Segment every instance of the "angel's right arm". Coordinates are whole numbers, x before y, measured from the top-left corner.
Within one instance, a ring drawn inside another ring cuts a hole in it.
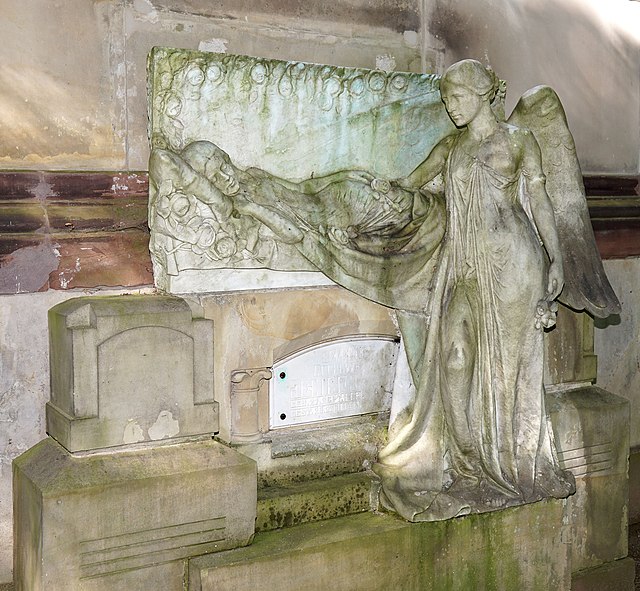
[[[454,140],[458,133],[454,133],[442,139],[433,149],[425,160],[415,168],[415,169],[410,175],[403,179],[399,179],[397,182],[401,187],[409,189],[419,189],[427,183],[432,180],[443,170]]]

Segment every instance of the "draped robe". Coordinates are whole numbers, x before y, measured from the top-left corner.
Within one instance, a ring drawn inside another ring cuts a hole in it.
[[[417,395],[403,425],[395,429],[374,470],[381,477],[383,503],[410,521],[446,519],[458,515],[534,501],[547,496],[568,496],[574,484],[558,467],[544,406],[543,369],[543,331],[535,328],[536,305],[544,298],[548,261],[534,226],[523,205],[526,170],[506,178],[484,162],[466,153],[456,140],[448,158],[445,171],[446,232],[440,243],[442,212],[435,201],[412,238],[420,248],[397,250],[381,258],[338,246],[309,233],[297,248],[326,274],[349,289],[397,309],[399,323]],[[462,372],[466,377],[461,381],[455,377]]]

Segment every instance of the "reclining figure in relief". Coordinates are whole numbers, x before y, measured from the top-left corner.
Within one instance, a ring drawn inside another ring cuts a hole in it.
[[[507,122],[493,102],[499,83],[494,73],[475,60],[465,60],[450,67],[440,81],[441,97],[457,131],[441,140],[421,164],[405,179],[380,179],[365,171],[344,171],[294,184],[256,168],[244,170],[234,165],[225,152],[210,142],[194,142],[179,153],[158,149],[151,152],[150,175],[157,213],[150,223],[155,232],[173,238],[176,248],[189,248],[210,257],[264,257],[265,267],[273,253],[262,247],[292,249],[340,285],[396,310],[416,394],[413,403],[397,418],[373,468],[381,481],[381,503],[411,521],[439,520],[531,502],[547,497],[564,498],[576,490],[572,476],[559,467],[544,404],[543,369],[543,331],[555,323],[556,300],[603,318],[619,311],[619,304],[607,280],[594,241],[573,141],[558,96],[549,87],[536,87],[522,97]]]

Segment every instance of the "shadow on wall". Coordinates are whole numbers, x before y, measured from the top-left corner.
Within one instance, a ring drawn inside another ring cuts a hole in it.
[[[548,0],[437,0],[429,17],[429,31],[445,45],[447,65],[463,58],[472,57],[492,66],[498,75],[508,81],[507,109],[511,110],[523,92],[538,84],[548,84],[556,90],[563,101],[576,142],[583,170],[603,173],[634,174],[638,172],[638,139],[640,88],[640,4],[626,0]]]

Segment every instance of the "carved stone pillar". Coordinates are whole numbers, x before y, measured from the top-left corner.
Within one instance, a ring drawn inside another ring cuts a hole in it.
[[[260,387],[263,381],[271,379],[273,373],[267,368],[254,368],[234,371],[231,375],[231,443],[239,443],[258,442],[262,440],[260,403],[259,396]]]

